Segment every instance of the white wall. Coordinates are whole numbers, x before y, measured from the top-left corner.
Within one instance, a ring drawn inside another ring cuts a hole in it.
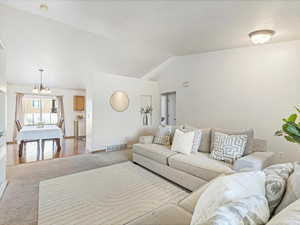
[[[6,92],[6,75],[5,77],[6,69],[6,57],[4,49],[1,44],[1,39],[0,41],[0,92]],[[0,132],[2,129],[2,131],[6,129],[6,119],[5,121],[6,115],[5,105],[6,97],[4,96],[2,96],[0,100],[1,104],[0,107]]]
[[[6,108],[7,104],[6,99],[6,94],[5,96],[6,90],[6,55],[3,47],[1,44],[1,39],[0,41],[0,131],[6,131],[6,125],[7,127],[6,118],[6,113],[7,115]],[[6,140],[5,136],[0,137],[0,199],[4,191],[7,183],[6,180],[6,153],[7,155],[6,148]]]
[[[73,96],[78,95],[85,96],[85,90],[61,89],[51,89],[52,91],[51,95],[58,95],[63,96],[64,102],[65,122],[66,132],[66,136],[74,136],[74,121],[77,115],[84,115],[84,113],[76,112],[73,111]],[[16,94],[17,92],[30,94],[32,90],[32,86],[20,85],[13,85],[11,84],[7,86],[8,115],[7,122],[8,122],[7,141],[13,141],[13,135],[15,116],[15,108]],[[85,134],[85,121],[81,119],[79,125],[80,129],[79,134],[81,135]]]
[[[92,77],[88,86],[87,91],[87,148],[91,151],[105,149],[106,146],[133,143],[138,140],[138,136],[152,131],[158,126],[159,122],[160,106],[158,85],[157,82],[147,81],[141,79],[129,78],[119,76],[104,74],[97,74]],[[140,113],[139,112],[141,104],[141,95],[152,95],[153,114],[152,127],[142,128]],[[113,110],[110,104],[110,97],[114,92],[120,90],[126,92],[129,98],[129,108],[123,112],[117,112]]]
[[[254,128],[256,137],[268,139],[269,151],[284,152],[283,158],[279,158],[279,153],[277,160],[300,160],[300,146],[289,143],[282,138],[274,136],[274,132],[281,127],[281,119],[296,111],[292,108],[300,103],[300,94],[299,90],[300,78],[300,41],[292,41],[283,43],[258,46],[213,52],[195,55],[176,57],[160,68],[155,71],[156,78],[159,82],[161,92],[177,91],[177,124],[186,123],[203,127],[220,127],[233,129]],[[190,81],[190,87],[183,88],[182,83],[186,81]]]

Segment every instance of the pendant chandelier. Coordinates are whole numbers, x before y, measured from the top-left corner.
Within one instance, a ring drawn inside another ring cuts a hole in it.
[[[43,69],[39,69],[40,75],[40,84],[35,84],[32,91],[33,93],[38,94],[38,93],[47,94],[51,93],[51,90],[44,85],[43,82],[43,74],[44,70]]]

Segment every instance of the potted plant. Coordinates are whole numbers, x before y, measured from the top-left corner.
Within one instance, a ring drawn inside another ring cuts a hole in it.
[[[283,136],[287,141],[300,144],[300,122],[297,122],[297,117],[298,117],[297,113],[300,114],[300,109],[296,107],[295,107],[297,111],[298,112],[291,115],[286,119],[284,118],[283,120],[284,124],[282,125],[282,129],[275,132],[275,135],[278,136]]]

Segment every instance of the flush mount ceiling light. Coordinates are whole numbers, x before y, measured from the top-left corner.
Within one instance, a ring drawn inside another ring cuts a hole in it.
[[[275,33],[275,31],[271,30],[256,30],[258,31],[254,31],[250,33],[249,32],[249,36],[251,40],[254,44],[263,44],[269,41],[270,41],[270,40]]]
[[[44,11],[48,11],[48,5],[44,3],[42,4],[40,4],[40,10]]]

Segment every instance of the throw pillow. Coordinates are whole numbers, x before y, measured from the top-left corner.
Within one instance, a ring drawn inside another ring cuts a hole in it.
[[[237,130],[231,130],[219,128],[213,128],[211,134],[211,140],[212,144],[211,145],[211,152],[214,147],[213,145],[214,141],[214,135],[216,132],[223,133],[229,135],[247,135],[247,143],[245,148],[244,155],[248,155],[248,154],[252,153],[252,147],[254,136],[254,131],[253,129]]]
[[[139,138],[139,143],[142,144],[152,144],[154,139],[154,136],[142,136],[140,137]]]
[[[277,207],[275,211],[275,214],[277,214],[282,210],[295,201],[299,199],[300,199],[300,164],[295,164],[294,171],[289,177],[287,181],[285,194],[284,195],[280,203]]]
[[[176,125],[168,125],[168,126],[170,130],[170,144],[174,143],[173,142],[174,137],[176,129],[178,129],[182,126]]]
[[[242,157],[244,153],[247,141],[247,135],[229,135],[217,132],[215,132],[214,135],[213,150],[212,148],[211,157],[214,159],[224,161],[228,163],[232,163],[236,160]]]
[[[289,176],[293,171],[293,164],[291,163],[287,163],[283,164],[279,164],[273,165],[263,170],[266,176],[265,190],[266,188],[266,197],[268,201],[269,205],[270,213],[271,215],[275,209],[279,204],[280,203],[285,191],[286,187],[286,182]]]
[[[192,132],[192,131],[196,132],[194,134],[193,144],[192,148],[191,153],[195,153],[199,151],[198,150],[202,140],[202,131],[199,129],[191,126],[185,125],[183,126],[181,126],[180,130],[186,133],[188,132]]]
[[[209,128],[202,128],[201,131],[201,142],[199,148],[199,150],[197,151],[205,153],[210,153],[211,141],[211,129]]]
[[[279,213],[273,217],[272,218],[267,224],[268,225],[300,225],[300,220],[299,205],[300,201],[298,200],[288,206]]]
[[[171,134],[170,127],[168,126],[159,126],[159,127],[155,135],[153,143],[155,144],[166,145],[170,145],[170,132]]]
[[[198,149],[199,145],[195,147],[194,146],[195,131],[185,132],[184,132],[179,129],[178,128],[175,132],[174,139],[172,145],[171,150],[174,151],[189,155],[192,151],[194,147],[195,148]]]
[[[206,221],[202,223],[195,223],[198,225],[262,225],[266,224],[270,216],[269,212],[268,203],[264,196],[255,195],[248,197],[242,199],[225,204],[216,210],[212,217]]]
[[[255,172],[250,172],[238,173],[221,177],[216,178],[214,182],[210,184],[207,188],[202,194],[198,200],[193,214],[192,219],[191,225],[201,224],[207,220],[215,213],[216,209],[226,203],[234,201],[254,195],[265,196],[265,174],[259,170]]]

